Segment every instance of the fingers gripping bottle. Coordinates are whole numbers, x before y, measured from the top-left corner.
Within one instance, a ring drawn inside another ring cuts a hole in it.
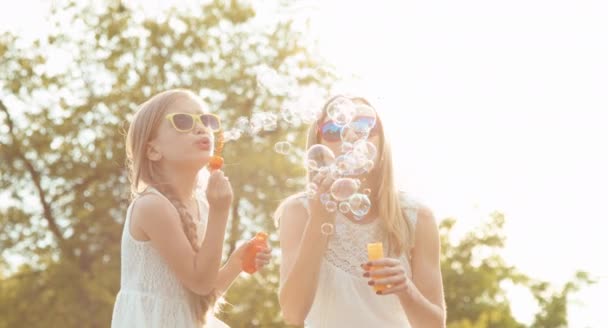
[[[242,270],[248,273],[252,274],[257,271],[256,264],[256,256],[260,249],[269,247],[267,246],[268,235],[264,232],[258,232],[252,241],[250,241],[248,246],[243,257],[242,264]]]

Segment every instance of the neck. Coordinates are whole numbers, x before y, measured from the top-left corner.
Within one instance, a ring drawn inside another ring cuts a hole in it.
[[[376,188],[378,187],[378,183],[375,179],[371,174],[366,174],[361,176],[360,175],[359,179],[361,183],[359,190],[362,191],[365,189],[371,189],[372,194],[376,194]]]
[[[164,183],[168,183],[172,188],[176,194],[179,199],[184,202],[188,201],[194,198],[195,190],[197,182],[197,177],[199,168],[182,168],[177,169],[173,168],[163,170]]]

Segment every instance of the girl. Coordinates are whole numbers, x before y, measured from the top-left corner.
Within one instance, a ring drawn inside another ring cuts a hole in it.
[[[440,262],[440,247],[437,225],[430,210],[397,191],[393,178],[392,156],[380,120],[375,111],[365,99],[339,96],[331,99],[326,103],[319,119],[310,126],[308,137],[308,148],[318,143],[327,146],[337,155],[342,151],[341,127],[328,117],[328,110],[335,102],[352,103],[359,111],[353,119],[354,126],[370,124],[368,141],[374,144],[378,154],[373,163],[373,169],[359,177],[362,181],[360,190],[368,190],[372,204],[368,215],[356,217],[338,211],[328,212],[318,196],[328,191],[334,179],[329,175],[321,176],[319,189],[314,197],[298,194],[291,196],[280,205],[275,214],[275,218],[279,224],[282,255],[279,300],[284,318],[288,323],[298,325],[305,323],[307,327],[445,327],[445,307]],[[380,260],[367,261],[367,243],[383,242],[388,256]],[[375,293],[372,285],[389,285],[385,290]],[[369,270],[373,267],[384,267],[378,270]]]
[[[212,315],[212,309],[217,299],[241,272],[241,259],[247,243],[237,249],[229,258],[224,266],[220,268],[224,235],[233,195],[231,185],[220,169],[211,172],[207,181],[206,200],[194,197],[198,173],[208,163],[213,152],[214,138],[213,133],[220,129],[220,122],[217,116],[204,112],[202,102],[195,94],[187,90],[177,89],[157,94],[140,106],[130,125],[126,140],[126,149],[133,200],[128,209],[123,230],[121,249],[121,287],[115,303],[111,327],[228,327]],[[258,253],[255,264],[261,268],[269,262],[270,250],[266,249]]]

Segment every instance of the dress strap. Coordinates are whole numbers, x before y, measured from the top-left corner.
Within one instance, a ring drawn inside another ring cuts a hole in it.
[[[405,215],[407,220],[409,220],[412,227],[412,233],[414,233],[416,226],[419,206],[417,202],[406,194],[405,192],[399,192],[400,197],[401,207]]]

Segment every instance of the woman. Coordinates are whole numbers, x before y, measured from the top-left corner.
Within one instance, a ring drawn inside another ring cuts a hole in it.
[[[444,327],[446,316],[440,262],[440,244],[436,222],[431,211],[397,190],[394,182],[391,152],[377,113],[365,99],[336,96],[326,103],[318,120],[311,125],[308,135],[308,148],[321,144],[336,154],[349,150],[350,146],[345,147],[343,139],[353,139],[344,133],[343,125],[353,112],[348,106],[356,108],[350,126],[360,127],[368,124],[370,129],[363,134],[368,142],[374,145],[378,155],[373,160],[372,168],[357,176],[362,182],[358,190],[366,190],[372,203],[368,214],[356,216],[346,210],[337,211],[327,206],[328,200],[326,195],[336,176],[309,163],[309,180],[319,185],[318,190],[294,195],[286,199],[276,211],[275,218],[279,224],[282,255],[279,300],[284,318],[288,323],[310,327]],[[367,260],[367,243],[382,242],[387,252],[385,258],[371,262]],[[377,294],[372,285],[389,285]],[[371,267],[383,267],[377,270],[370,270]]]

